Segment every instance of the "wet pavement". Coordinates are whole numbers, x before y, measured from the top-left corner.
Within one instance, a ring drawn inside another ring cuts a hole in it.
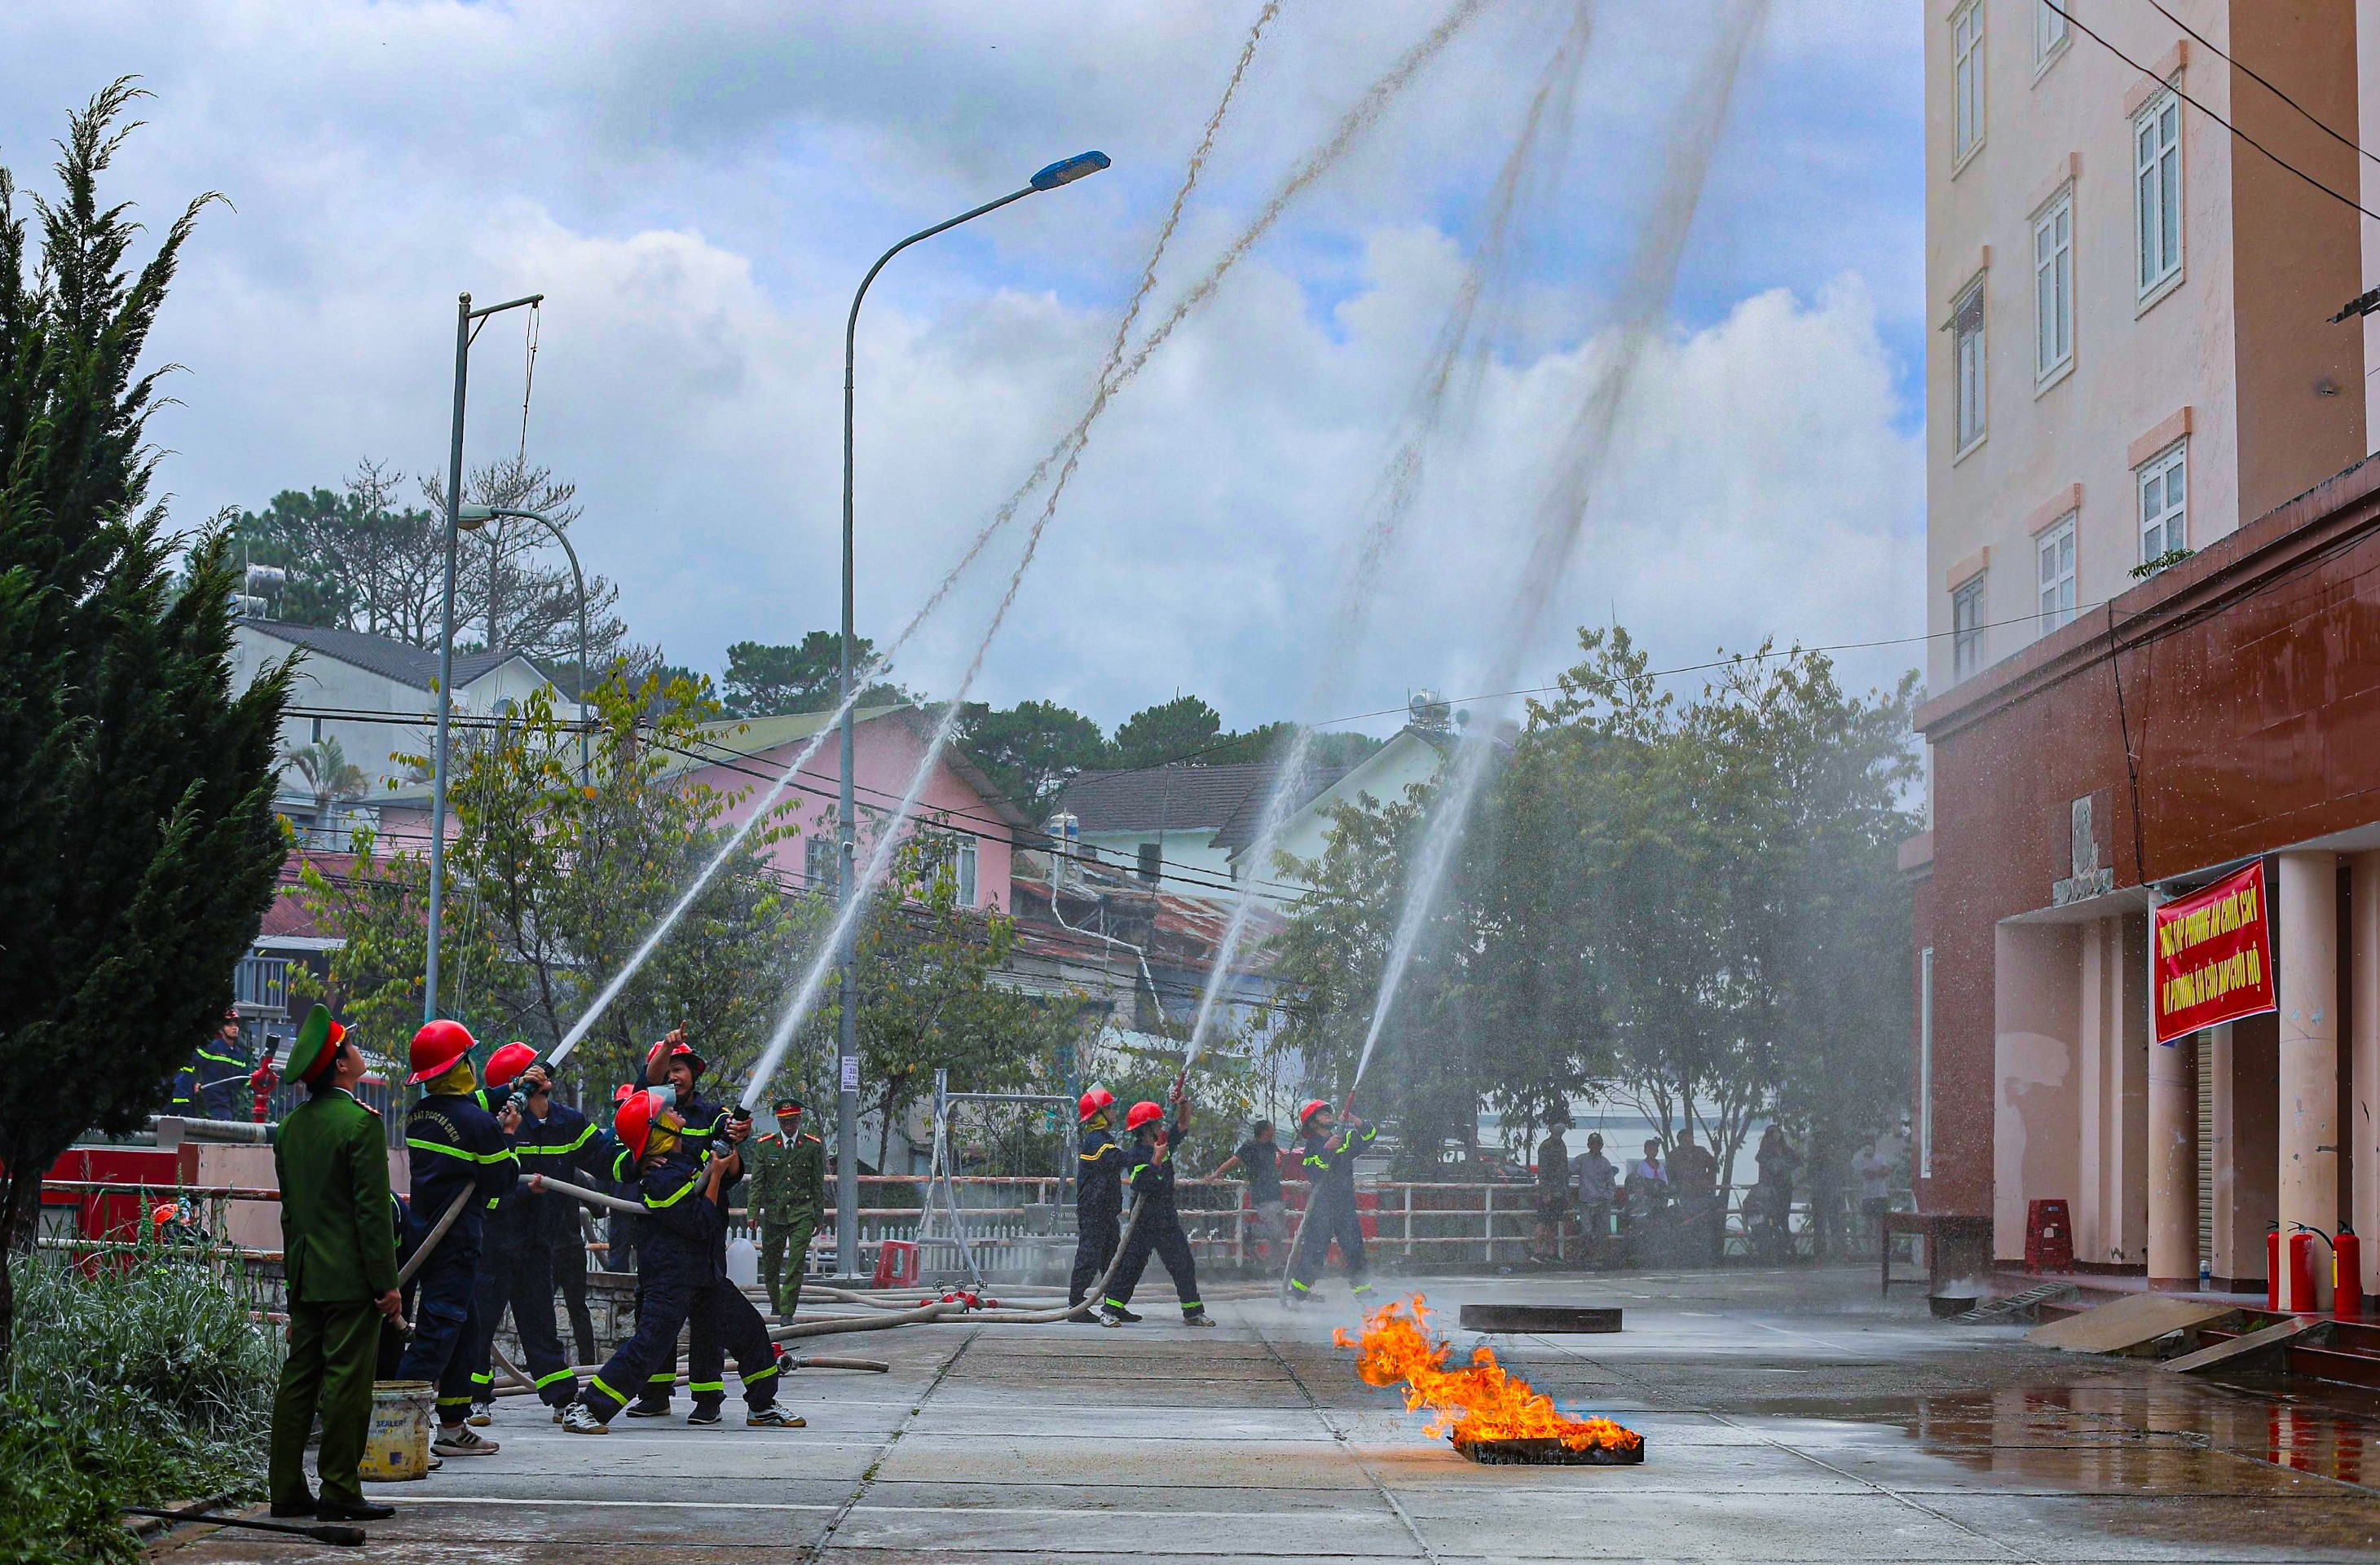
[[[1457,1456],[1391,1394],[1362,1386],[1328,1331],[1356,1317],[1343,1292],[1293,1314],[1262,1297],[1219,1304],[1220,1330],[1187,1331],[1161,1298],[1138,1328],[939,1327],[874,1334],[845,1349],[892,1360],[890,1376],[807,1370],[789,1378],[787,1403],[810,1420],[806,1431],[745,1430],[736,1401],[718,1428],[616,1419],[608,1438],[566,1438],[522,1398],[498,1404],[499,1456],[455,1462],[420,1484],[373,1486],[400,1514],[372,1528],[371,1559],[543,1565],[626,1545],[641,1561],[1025,1562],[1102,1559],[1404,1560],[2368,1560],[2380,1557],[2380,1404],[2201,1384],[2140,1364],[2029,1349],[2020,1328],[1936,1324],[1912,1295],[1879,1304],[1871,1269],[1428,1280],[1420,1285],[1448,1334],[1463,1299],[1622,1305],[1629,1313],[1619,1336],[1495,1338],[1500,1353],[1570,1411],[1609,1413],[1646,1435],[1646,1463],[1637,1468],[1479,1467]],[[187,1530],[168,1546],[176,1565],[332,1553],[318,1545]]]

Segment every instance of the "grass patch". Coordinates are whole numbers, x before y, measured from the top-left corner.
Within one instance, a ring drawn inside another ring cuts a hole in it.
[[[261,1495],[280,1348],[271,1328],[249,1319],[256,1297],[238,1268],[220,1274],[168,1247],[146,1244],[103,1257],[91,1277],[64,1257],[42,1254],[14,1257],[18,1316],[6,1401],[0,1403],[0,1561],[138,1560],[140,1546],[119,1523],[120,1507],[185,1501],[221,1492]]]

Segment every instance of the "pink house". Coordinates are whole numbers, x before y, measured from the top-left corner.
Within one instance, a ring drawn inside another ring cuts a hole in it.
[[[950,831],[957,840],[960,892],[966,905],[1010,911],[1012,846],[1033,824],[954,746],[945,748],[921,795],[915,828]],[[740,822],[752,812],[787,765],[826,727],[832,713],[808,713],[714,722],[707,726],[710,759],[688,763],[685,776],[738,798],[722,819]],[[865,709],[856,713],[854,776],[863,869],[877,823],[896,809],[929,745],[934,721],[914,705]],[[777,867],[802,885],[831,892],[835,883],[835,843],[832,821],[840,786],[840,741],[830,734],[802,768],[778,806],[800,833],[775,843],[771,854]]]

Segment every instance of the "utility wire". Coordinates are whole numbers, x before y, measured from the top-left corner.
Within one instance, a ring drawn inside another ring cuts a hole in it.
[[[2145,0],[2153,8],[2205,49],[2259,84],[2299,114],[2316,128],[2360,156],[2380,163],[2380,156],[2362,149],[2356,140],[2338,131],[2263,75],[2228,53],[2199,32],[2158,0]],[[2064,14],[2062,0],[2048,0],[2053,8]]]

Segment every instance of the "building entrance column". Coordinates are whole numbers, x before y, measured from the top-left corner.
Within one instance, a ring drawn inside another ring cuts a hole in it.
[[[2350,1086],[2349,1120],[2343,1129],[2350,1140],[2351,1215],[2354,1231],[2363,1239],[2362,1282],[2367,1299],[2380,1290],[2380,852],[2367,852],[2351,856],[2349,974],[2350,988]]]
[[[2286,1286],[2290,1238],[2302,1229],[2330,1234],[2338,1223],[2338,933],[2336,854],[2309,852],[2278,855],[2277,977],[2279,1023],[2277,1214],[2283,1240],[2283,1280]],[[2318,1239],[2314,1300],[2301,1302],[2325,1309],[2331,1299],[2328,1245]]]
[[[2165,1045],[2150,1044],[2148,1066],[2148,1281],[2152,1289],[2195,1290],[2199,1263],[2199,1154],[2198,1035],[2192,1033]]]

